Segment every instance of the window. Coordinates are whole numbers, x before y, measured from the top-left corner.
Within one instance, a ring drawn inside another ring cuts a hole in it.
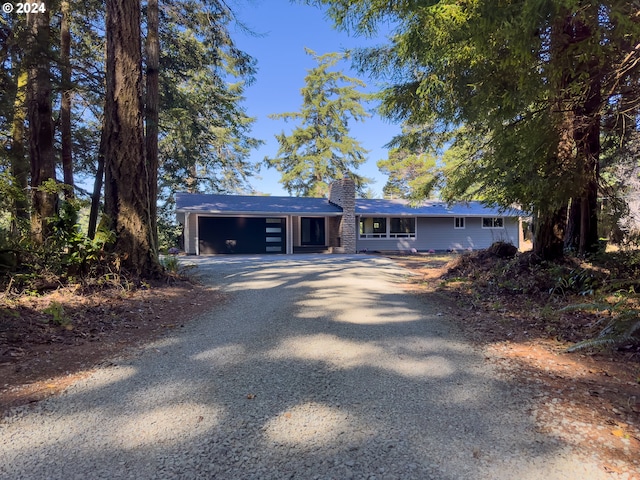
[[[454,220],[454,228],[457,229],[464,229],[465,227],[465,218],[463,217],[455,217]]]
[[[504,228],[503,218],[499,217],[490,218],[486,217],[482,218],[482,228]]]
[[[387,231],[386,218],[370,217],[362,217],[360,220],[360,238],[385,238],[387,235]]]
[[[396,238],[416,238],[416,218],[412,217],[360,217],[359,230],[360,238],[365,239],[379,238],[383,239]]]
[[[416,219],[414,218],[398,217],[400,218],[390,218],[390,238],[414,238],[416,230]]]

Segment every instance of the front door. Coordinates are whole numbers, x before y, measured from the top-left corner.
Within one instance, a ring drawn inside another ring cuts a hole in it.
[[[301,246],[325,246],[325,219],[316,217],[301,217]]]

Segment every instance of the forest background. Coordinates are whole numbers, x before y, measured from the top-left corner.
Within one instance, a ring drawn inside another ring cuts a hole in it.
[[[124,0],[79,3],[60,0],[33,4],[25,15],[3,14],[0,32],[2,68],[0,110],[3,230],[3,262],[5,271],[22,270],[11,279],[19,284],[44,265],[60,277],[75,279],[105,266],[147,278],[162,274],[159,251],[174,244],[180,232],[172,217],[173,195],[177,190],[229,193],[248,191],[257,167],[247,159],[261,141],[251,136],[252,119],[242,106],[243,92],[256,74],[256,60],[238,48],[231,34],[244,26],[227,2],[215,0],[167,2]],[[381,88],[373,97],[382,115],[402,126],[402,132],[391,141],[389,158],[380,162],[380,169],[390,176],[384,194],[417,200],[436,194],[445,201],[480,200],[505,207],[516,205],[532,215],[534,253],[543,260],[557,260],[570,251],[582,256],[597,253],[604,236],[620,242],[633,240],[633,225],[622,224],[638,182],[638,129],[640,44],[640,15],[637,2],[517,1],[491,2],[336,1],[308,1],[323,8],[336,27],[361,36],[374,36],[381,27],[390,32],[386,43],[339,54],[379,81]],[[309,52],[319,64],[308,72],[301,111],[277,114],[300,123],[291,133],[278,136],[280,152],[264,164],[276,168],[290,193],[322,195],[324,184],[345,174],[355,178],[366,196],[366,178],[356,172],[367,153],[349,133],[349,123],[367,116],[360,104],[372,98],[356,90],[364,85],[357,79],[329,70],[338,58]],[[77,227],[78,211],[91,203],[86,232]],[[79,188],[76,177],[94,178],[92,193]]]

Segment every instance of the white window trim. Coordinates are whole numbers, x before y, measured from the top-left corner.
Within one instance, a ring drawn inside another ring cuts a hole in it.
[[[388,216],[384,217],[380,217],[368,215],[363,215],[358,218],[358,240],[389,240],[401,238],[413,239],[417,239],[417,217]],[[378,233],[360,234],[360,221],[364,218],[386,218],[386,233]],[[414,222],[414,233],[391,233],[391,218],[412,218]]]
[[[454,229],[465,229],[466,227],[466,217],[454,217],[453,220],[454,225]],[[456,220],[459,220],[457,219],[462,219],[462,226],[456,226]]]
[[[302,246],[302,224],[301,226],[302,217],[309,218],[324,218],[324,224],[325,236],[324,245],[327,246],[329,245],[329,233],[330,225],[327,217],[320,216],[316,215],[301,215],[297,217],[297,246]]]
[[[504,217],[482,217],[481,220],[481,227],[484,229],[504,229],[505,227],[505,219]],[[492,221],[492,226],[490,227],[485,227],[484,225],[484,221],[486,218],[490,218]],[[502,219],[502,226],[495,226],[494,224],[495,219],[499,219],[497,218]]]

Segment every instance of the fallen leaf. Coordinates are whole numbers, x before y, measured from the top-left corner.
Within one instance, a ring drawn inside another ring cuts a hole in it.
[[[624,437],[625,434],[623,430],[621,429],[615,429],[611,431],[612,435],[613,435],[620,438],[623,437]]]
[[[253,399],[257,396],[254,394],[250,393],[246,395],[246,398],[249,399]]]

